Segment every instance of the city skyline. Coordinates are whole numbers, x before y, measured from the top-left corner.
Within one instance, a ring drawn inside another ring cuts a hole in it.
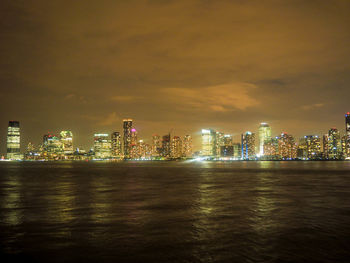
[[[348,91],[350,84],[350,35],[348,31],[350,2],[344,1],[290,1],[273,1],[265,3],[261,1],[187,1],[105,1],[85,3],[83,7],[77,3],[69,3],[70,8],[62,1],[39,2],[35,4],[28,2],[3,1],[0,27],[3,36],[0,46],[1,85],[0,100],[0,133],[6,135],[7,121],[13,119],[21,122],[27,138],[33,138],[48,131],[71,130],[78,135],[77,144],[86,147],[90,144],[90,135],[99,132],[112,132],[120,129],[121,119],[130,117],[138,121],[138,130],[148,139],[154,131],[165,135],[172,127],[179,135],[198,133],[204,127],[210,127],[238,135],[255,128],[257,123],[266,122],[277,131],[286,131],[298,137],[305,133],[318,134],[326,133],[329,127],[335,126],[341,129],[344,123],[337,116],[349,110]],[[2,142],[1,153],[6,149]]]
[[[343,132],[335,127],[331,127],[326,134],[321,135],[315,134],[304,135],[298,138],[287,132],[282,132],[277,136],[273,136],[272,130],[269,124],[265,122],[260,123],[257,133],[249,131],[242,133],[239,144],[232,134],[226,134],[221,131],[210,128],[201,130],[201,148],[193,147],[193,136],[189,134],[182,137],[172,133],[173,129],[163,136],[153,134],[150,143],[142,137],[140,138],[138,132],[135,128],[133,119],[123,119],[123,132],[115,131],[111,133],[94,133],[93,147],[83,148],[74,143],[72,131],[63,130],[57,135],[50,133],[44,134],[42,142],[35,147],[32,141],[28,143],[25,151],[21,152],[21,134],[19,121],[9,121],[6,141],[7,147],[6,159],[18,160],[22,159],[33,160],[71,160],[94,159],[145,159],[171,159],[201,157],[213,159],[220,158],[231,160],[291,160],[350,159],[350,112],[346,112],[345,119]]]

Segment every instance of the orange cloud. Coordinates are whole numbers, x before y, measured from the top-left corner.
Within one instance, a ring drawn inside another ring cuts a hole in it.
[[[237,110],[241,110],[243,111],[250,107],[254,107],[260,104],[257,100],[250,95],[249,92],[257,87],[255,85],[247,83],[232,83],[228,84],[218,85],[198,89],[182,88],[166,88],[162,89],[162,92],[166,93],[170,98],[178,104],[184,104],[195,108],[217,112],[224,112]]]

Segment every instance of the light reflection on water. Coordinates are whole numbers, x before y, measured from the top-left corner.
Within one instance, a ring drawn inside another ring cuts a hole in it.
[[[249,262],[308,261],[331,262],[338,261],[349,256],[348,237],[350,233],[350,162],[255,162],[181,163],[177,162],[141,163],[123,163],[10,163],[0,164],[0,241],[2,253],[15,257],[21,255],[33,257],[40,262],[85,261],[94,262],[119,260],[125,262],[155,261],[170,262],[177,261],[220,262],[224,261]]]

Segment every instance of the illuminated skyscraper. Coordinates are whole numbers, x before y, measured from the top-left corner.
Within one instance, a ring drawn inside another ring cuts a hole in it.
[[[234,143],[232,144],[233,150],[233,155],[234,159],[239,160],[237,159],[241,159],[242,155],[241,157],[241,144],[239,143]]]
[[[55,160],[63,158],[64,153],[63,149],[63,145],[61,140],[60,137],[51,134],[47,134],[43,136],[43,151],[42,153],[44,158],[47,159],[51,160]]]
[[[132,128],[131,131],[131,145],[137,145],[138,142],[137,137],[137,133],[136,129]]]
[[[131,132],[132,126],[132,119],[124,119],[123,122],[123,133],[124,131],[123,138],[123,150],[124,158],[130,158],[131,143],[132,137],[132,130]]]
[[[224,146],[225,146],[224,141],[224,133],[220,132],[216,132],[216,156],[221,156],[221,147]]]
[[[279,138],[278,141],[278,146],[279,157],[282,159],[295,159],[297,155],[297,149],[295,141],[293,136],[283,132]]]
[[[217,146],[216,137],[216,133],[214,130],[210,129],[202,129],[202,156],[213,157],[215,157],[217,153]]]
[[[259,155],[262,156],[264,155],[264,145],[265,141],[267,141],[271,139],[271,130],[270,126],[266,123],[261,123],[259,129]]]
[[[189,135],[185,135],[183,141],[183,156],[188,158],[192,156],[192,137]]]
[[[122,147],[121,136],[119,132],[113,132],[111,136],[112,152],[112,156],[115,157],[121,157],[122,155]]]
[[[162,157],[168,158],[171,157],[171,138],[170,134],[166,134],[168,135],[164,135],[162,139]]]
[[[109,134],[94,134],[94,146],[95,158],[99,159],[103,159],[110,158],[111,156],[111,141],[109,137]]]
[[[153,135],[152,138],[152,155],[153,157],[157,157],[160,156],[161,149],[161,145],[160,136],[158,135]]]
[[[329,157],[329,138],[328,134],[324,134],[326,135],[323,135],[323,158],[328,159]]]
[[[242,155],[242,159],[245,160],[250,160],[255,159],[256,155],[255,150],[255,134],[248,131],[244,134],[243,133],[241,139]]]
[[[131,143],[129,148],[130,152],[129,151],[129,156],[131,159],[135,159],[139,158],[139,150],[137,137],[137,133],[136,129],[132,128],[131,131]]]
[[[300,140],[299,147],[303,144],[306,150],[306,154],[305,158],[310,159],[317,159],[321,157],[321,141],[318,135],[309,135],[305,136]]]
[[[20,151],[20,126],[18,121],[9,121],[7,136],[7,159],[12,159],[14,160],[19,159],[21,158]]]
[[[171,153],[173,158],[178,158],[182,157],[182,141],[181,137],[177,136],[174,136],[172,140],[172,148]]]
[[[221,141],[219,145],[220,152],[220,156],[223,157],[233,157],[234,155],[234,149],[232,141],[232,136],[230,135],[223,135],[221,139]]]
[[[275,160],[279,159],[279,145],[278,143],[279,139],[277,136],[276,138],[272,138],[268,140],[265,140],[264,145],[264,154],[263,159],[266,160]]]
[[[350,158],[350,112],[348,112],[345,116],[346,132],[345,137],[346,135],[345,144],[345,157]]]
[[[61,131],[60,134],[60,138],[64,154],[66,155],[69,154],[73,154],[74,151],[73,146],[73,135],[71,131]]]
[[[341,140],[339,130],[335,128],[331,128],[329,131],[328,136],[328,157],[331,159],[339,159],[342,157],[342,153]]]

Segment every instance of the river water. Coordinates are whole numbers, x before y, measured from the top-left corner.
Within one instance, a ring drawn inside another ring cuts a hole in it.
[[[35,262],[350,262],[350,162],[234,162],[230,163],[208,162],[128,162],[119,163],[62,162],[0,162],[0,248],[1,258],[10,261],[19,260]]]

